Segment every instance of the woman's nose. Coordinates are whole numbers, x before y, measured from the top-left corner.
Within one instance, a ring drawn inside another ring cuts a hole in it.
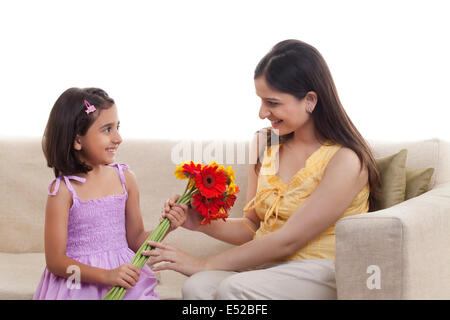
[[[259,116],[261,119],[265,119],[265,118],[269,117],[270,113],[270,111],[263,105],[261,105],[259,112]]]

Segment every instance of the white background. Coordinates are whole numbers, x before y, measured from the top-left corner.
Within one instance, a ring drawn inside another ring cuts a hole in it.
[[[250,139],[254,131],[270,124],[258,118],[259,103],[253,85],[253,72],[260,59],[279,41],[290,38],[300,39],[316,47],[328,63],[344,107],[352,120],[366,139],[389,140],[409,140],[433,138],[450,139],[449,119],[450,31],[450,12],[446,1],[222,1],[2,1],[0,5],[0,105],[1,117],[0,136],[42,136],[49,112],[58,96],[69,87],[97,86],[104,89],[117,101],[123,138],[209,139],[214,138]]]

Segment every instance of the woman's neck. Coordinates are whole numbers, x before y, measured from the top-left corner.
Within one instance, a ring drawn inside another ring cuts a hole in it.
[[[318,144],[321,144],[318,138],[320,136],[316,130],[315,127],[314,123],[312,119],[311,119],[300,128],[295,131],[294,130],[293,136],[291,140],[291,145],[298,147],[310,147],[314,146]]]

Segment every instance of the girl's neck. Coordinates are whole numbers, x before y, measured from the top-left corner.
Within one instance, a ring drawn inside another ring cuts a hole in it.
[[[85,177],[95,177],[104,174],[105,170],[107,170],[107,165],[104,164],[94,165],[88,162],[85,163],[93,169],[89,171],[89,172],[85,174]]]

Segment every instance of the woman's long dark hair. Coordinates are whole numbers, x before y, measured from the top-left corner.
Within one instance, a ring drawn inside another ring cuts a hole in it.
[[[375,201],[380,192],[380,177],[374,157],[370,148],[365,140],[356,128],[346,113],[339,99],[336,88],[327,64],[319,51],[310,45],[298,40],[285,40],[275,45],[270,52],[265,55],[255,69],[254,78],[264,77],[268,86],[277,91],[293,95],[299,100],[304,98],[308,92],[312,91],[317,94],[317,103],[311,115],[316,129],[321,136],[325,139],[351,149],[355,152],[362,163],[361,169],[366,165],[368,169],[370,190],[369,202],[370,212],[375,208]],[[293,137],[293,133],[279,137],[280,144]],[[271,142],[271,132],[267,136],[267,145]],[[258,158],[257,171],[260,165],[260,158]],[[322,143],[321,138],[317,137]]]

